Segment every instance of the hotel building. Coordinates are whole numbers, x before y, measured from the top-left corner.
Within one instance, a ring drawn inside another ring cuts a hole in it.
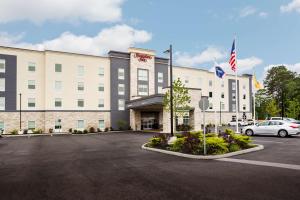
[[[170,132],[170,114],[164,110],[162,105],[163,95],[168,89],[169,83],[169,72],[168,59],[155,56],[155,51],[135,48],[129,48],[127,52],[110,51],[106,57],[55,51],[49,50],[41,51],[1,46],[0,51],[0,128],[6,133],[14,129],[20,129],[20,108],[21,110],[21,129],[41,129],[47,133],[51,128],[56,132],[66,132],[70,129],[85,129],[91,127],[103,129],[111,127],[117,130],[121,122],[134,130],[161,128],[164,132]],[[224,79],[215,79],[215,74],[206,70],[181,66],[173,66],[174,79],[180,78],[188,89],[191,96],[190,110],[186,110],[186,115],[175,120],[177,124],[189,124],[196,130],[201,129],[202,115],[198,105],[201,96],[208,96],[210,102],[206,117],[208,123],[215,123],[215,110],[217,113],[217,123],[228,123],[235,114],[235,110],[238,109],[240,119],[244,116],[252,118],[252,77],[248,75],[238,76],[237,86],[235,82],[235,77],[227,74]],[[235,97],[236,89],[239,94]]]

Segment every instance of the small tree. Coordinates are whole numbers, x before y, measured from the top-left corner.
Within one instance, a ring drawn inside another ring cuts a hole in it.
[[[300,110],[300,104],[299,102],[294,100],[292,100],[288,101],[288,103],[287,116],[291,118],[297,119],[299,118]]]
[[[278,107],[278,106],[275,99],[271,99],[267,104],[266,107],[266,111],[269,116],[269,117],[276,116],[279,114],[280,110]]]
[[[175,118],[179,116],[183,116],[187,110],[191,109],[190,108],[189,104],[191,100],[191,98],[188,92],[188,90],[179,78],[178,79],[173,81],[173,111]],[[170,112],[171,110],[170,90],[168,90],[164,96],[163,103],[163,105],[167,112]]]

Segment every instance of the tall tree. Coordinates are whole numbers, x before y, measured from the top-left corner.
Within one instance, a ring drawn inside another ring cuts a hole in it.
[[[190,106],[189,105],[191,100],[191,96],[189,95],[188,90],[184,85],[179,78],[178,79],[173,81],[173,110],[175,117],[178,116],[183,116],[185,113],[185,111],[189,110]],[[166,109],[169,113],[171,109],[170,100],[170,90],[168,90],[164,96],[163,103],[165,109]]]
[[[276,103],[275,99],[270,99],[272,100],[269,100],[266,106],[266,113],[267,113],[269,117],[277,116],[279,114],[280,110],[277,103]]]
[[[255,95],[256,101],[255,100],[256,113],[256,117],[259,119],[265,119],[267,116],[266,107],[268,103],[269,100],[271,99],[269,95],[268,97],[267,91],[265,89],[261,89],[257,91]]]

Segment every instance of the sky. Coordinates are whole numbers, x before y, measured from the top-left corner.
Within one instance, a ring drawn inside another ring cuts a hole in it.
[[[228,73],[232,73],[228,64],[229,55],[233,39],[236,38],[238,65],[239,74],[255,72],[259,80],[263,79],[267,70],[274,66],[284,64],[291,70],[300,73],[300,0],[228,0],[224,1],[216,0],[187,0],[183,1],[167,0],[48,0],[0,0],[0,45],[26,48],[42,50],[46,49],[98,55],[106,55],[109,50],[127,51],[130,46],[156,50],[157,56],[166,57],[163,53],[172,43],[174,51],[174,64],[181,66],[202,68],[212,70],[215,61]]]

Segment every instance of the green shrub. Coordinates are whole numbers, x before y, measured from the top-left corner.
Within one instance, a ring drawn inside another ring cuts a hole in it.
[[[12,129],[14,130],[10,131],[10,134],[15,135],[16,135],[18,134],[18,130],[17,129]]]
[[[88,132],[88,130],[86,129],[84,129],[83,134],[87,134]]]
[[[218,134],[214,133],[210,133],[206,134],[206,137],[218,137]]]
[[[181,125],[177,125],[176,128],[177,131],[189,131],[193,128],[189,125],[183,124],[179,124]]]
[[[106,127],[104,131],[107,132],[109,131],[109,128]]]
[[[217,137],[208,137],[206,140],[206,144],[207,152],[208,154],[212,154],[212,155],[228,153],[229,151],[227,145],[228,147],[228,145],[223,138]]]
[[[184,137],[178,138],[177,139],[171,147],[170,149],[174,151],[191,154],[197,154],[201,153],[202,144],[200,139],[199,138],[197,133],[195,132],[191,133],[186,133],[185,132]]]
[[[118,129],[121,130],[125,130],[127,125],[127,122],[123,120],[119,120],[117,121]]]
[[[202,137],[203,139],[203,131],[193,131],[189,133],[191,134],[191,135],[195,137]]]
[[[109,128],[110,131],[114,131],[114,128],[112,127]]]
[[[240,150],[240,146],[237,144],[233,143],[229,145],[229,152],[233,152],[238,151]]]
[[[49,133],[53,133],[53,129],[51,127],[49,130]]]
[[[184,137],[184,135],[179,133],[178,133],[174,135],[178,138],[180,138]]]
[[[235,133],[232,137],[234,141],[234,143],[236,143],[241,149],[245,149],[250,147],[250,143],[252,142],[249,136],[242,135],[236,134]]]
[[[73,132],[72,128],[69,128],[68,132],[71,133]],[[74,129],[74,131],[75,131],[75,130]]]
[[[153,147],[160,148],[164,148],[168,146],[167,139],[166,135],[164,134],[160,134],[156,136],[155,136],[149,140],[148,146]]]
[[[102,132],[100,128],[97,128],[97,132]]]
[[[78,134],[76,133],[78,132],[75,128],[73,132],[74,134]]]
[[[78,130],[76,133],[77,134],[83,134],[83,131]]]
[[[186,137],[185,139],[185,137],[180,137],[182,138],[177,138],[175,142],[174,142],[170,148],[170,150],[178,152],[182,152],[183,146],[185,142]]]
[[[35,129],[34,131],[33,129],[33,134],[42,134],[42,129]]]

